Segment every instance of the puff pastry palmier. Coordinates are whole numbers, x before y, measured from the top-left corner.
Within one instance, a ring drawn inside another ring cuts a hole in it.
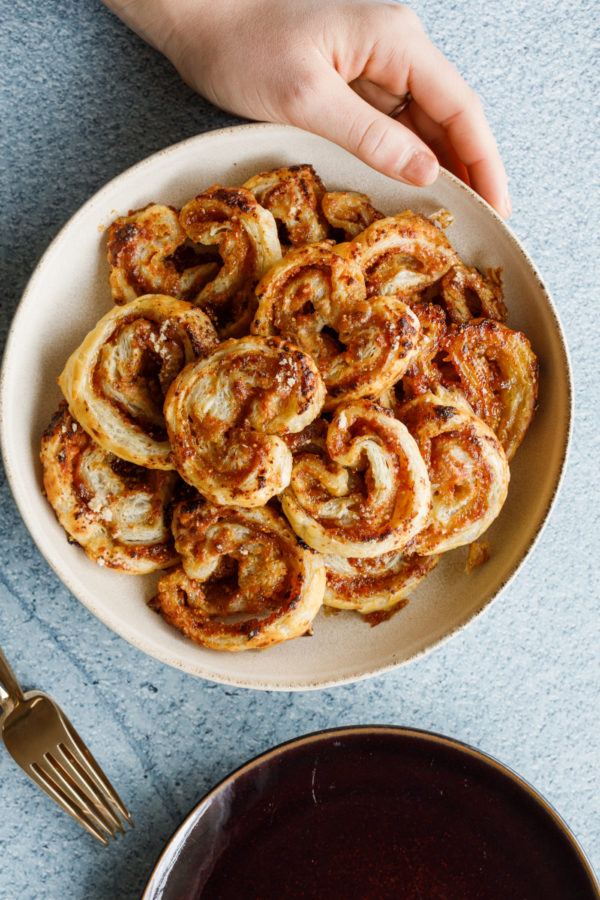
[[[323,213],[331,227],[343,231],[346,240],[350,240],[355,237],[373,222],[384,217],[383,213],[375,209],[371,204],[369,196],[363,193],[352,191],[339,191],[335,192],[326,192],[323,196],[321,202]]]
[[[126,573],[143,574],[175,564],[178,558],[166,518],[165,511],[173,496],[178,479],[177,473],[149,470],[124,461],[100,448],[71,416],[64,401],[42,437],[41,456],[44,490],[62,526],[73,541],[80,544],[90,558],[99,564]]]
[[[407,210],[400,214],[375,221],[350,242],[337,247],[338,252],[355,260],[362,269],[369,296],[381,294],[386,295],[418,291],[438,280],[454,265],[460,261],[442,230],[427,217]]]
[[[120,305],[148,293],[169,295],[181,299],[192,299],[218,271],[218,265],[212,261],[204,262],[186,258],[182,252],[187,239],[186,233],[180,225],[177,211],[172,207],[160,204],[150,204],[142,209],[131,211],[128,216],[118,217],[108,228],[107,256],[110,267],[109,281],[113,300]]]
[[[361,559],[350,559],[339,556],[327,555],[323,556],[326,572],[326,583],[324,605],[341,609],[351,609],[365,615],[384,610],[389,610],[403,602],[412,591],[432,570],[439,560],[439,556],[424,556],[391,552],[377,557]]]
[[[197,244],[218,249],[222,264],[217,274],[195,297],[194,303],[205,309],[217,326],[221,337],[239,336],[246,333],[255,311],[254,287],[263,274],[282,256],[275,220],[270,212],[261,206],[250,191],[243,188],[227,188],[216,185],[200,194],[181,208],[180,222],[187,236]]]
[[[451,322],[458,324],[465,324],[478,316],[505,322],[509,313],[504,303],[500,269],[489,270],[486,278],[475,268],[466,266],[461,263],[453,266],[443,277],[440,286],[441,299]]]
[[[251,510],[232,507],[218,507],[201,501],[178,504],[174,511],[173,524],[176,546],[182,557],[182,566],[160,579],[157,596],[151,604],[166,620],[194,641],[212,649],[235,651],[263,648],[306,634],[322,604],[325,582],[325,571],[321,557],[300,542],[284,518],[269,507]]]
[[[324,185],[312,166],[307,164],[292,166],[258,174],[247,181],[242,187],[252,192],[261,205],[272,213],[275,219],[280,225],[282,243],[296,246],[322,240],[328,236],[329,230],[327,223],[321,211],[321,200],[325,192]]]
[[[411,305],[411,310],[418,320],[420,329],[420,336],[416,354],[410,363],[396,389],[396,396],[400,395],[404,399],[433,390],[441,379],[440,372],[436,364],[436,359],[447,333],[447,323],[445,311],[435,303],[419,302]]]
[[[289,432],[299,432],[319,415],[325,396],[325,388],[314,361],[299,348],[281,339],[248,336],[239,340],[231,339],[223,343],[208,357],[186,367],[171,385],[164,408],[174,463],[183,478],[205,497],[215,503],[245,507],[262,506],[289,483],[293,456],[282,436]]]
[[[120,307],[115,307],[101,319],[70,357],[58,380],[72,414],[94,440],[107,450],[135,464],[160,469],[173,469],[162,408],[166,392],[175,375],[190,361],[212,350],[219,343],[216,333],[206,314],[188,303],[163,295],[146,295]]]
[[[432,510],[427,524],[410,545],[410,550],[422,555],[439,554],[476,540],[491,524],[499,513],[506,498],[510,476],[508,463],[501,445],[491,429],[474,414],[464,399],[440,388],[437,394],[424,393],[401,406],[397,413],[416,440],[420,453],[426,464],[432,488]]]
[[[327,244],[317,243],[292,250],[269,270],[257,286],[258,309],[252,325],[253,334],[277,335],[290,339],[313,357],[325,382],[328,394],[324,408],[332,410],[339,402],[366,396],[375,397],[391,386],[403,373],[416,353],[419,334],[419,322],[406,304],[394,297],[373,297],[367,300],[364,282],[360,269],[352,260],[341,257]]]
[[[308,545],[321,552],[352,558],[372,557],[403,549],[425,525],[430,510],[431,492],[426,466],[409,431],[387,411],[369,401],[361,400],[341,405],[328,428],[326,453],[306,452],[295,457],[290,485],[281,496],[282,509],[295,531]]]
[[[536,408],[538,387],[538,362],[524,333],[514,331],[499,322],[487,319],[475,319],[470,323],[450,329],[444,344],[445,382],[449,386],[458,386],[477,415],[487,423],[499,438],[508,459],[512,459],[530,424]]]

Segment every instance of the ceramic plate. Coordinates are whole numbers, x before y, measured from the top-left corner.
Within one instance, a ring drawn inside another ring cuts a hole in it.
[[[82,207],[60,232],[37,266],[15,316],[6,349],[2,375],[2,445],[7,473],[18,507],[38,547],[66,586],[101,621],[141,650],[183,670],[216,681],[254,688],[277,690],[309,689],[347,682],[387,670],[421,654],[464,626],[502,590],[530,551],[548,515],[560,481],[570,430],[570,373],[563,337],[554,307],[532,263],[510,230],[482,199],[445,171],[432,187],[424,189],[410,188],[384,177],[328,141],[290,127],[260,124],[237,127],[200,135],[156,154],[114,179]],[[230,654],[207,650],[188,641],[145,605],[154,593],[156,578],[119,575],[92,564],[77,546],[69,545],[42,493],[38,450],[41,435],[61,399],[56,380],[68,356],[110,306],[104,229],[117,216],[156,200],[178,206],[216,182],[234,187],[261,170],[310,161],[330,189],[351,188],[369,193],[375,205],[390,215],[407,207],[426,214],[446,206],[456,218],[447,235],[465,262],[482,268],[503,266],[510,326],[527,334],[541,363],[539,412],[513,462],[509,496],[501,514],[487,534],[492,558],[469,576],[464,571],[466,548],[449,553],[413,595],[407,607],[388,621],[372,629],[353,613],[316,617],[313,638],[293,641],[265,651]]]
[[[164,850],[143,896],[143,900],[302,900],[306,898],[360,900],[420,900],[424,898],[454,900],[593,900],[599,896],[590,867],[561,819],[533,789],[498,762],[465,745],[425,732],[389,727],[359,727],[316,733],[277,747],[239,769],[208,794],[183,823]]]

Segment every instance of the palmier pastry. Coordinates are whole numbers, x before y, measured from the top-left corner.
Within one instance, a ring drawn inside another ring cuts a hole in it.
[[[198,244],[218,249],[222,264],[217,274],[197,295],[194,302],[207,311],[217,326],[221,337],[238,336],[246,333],[255,311],[254,287],[263,274],[282,256],[275,221],[271,213],[260,205],[250,191],[242,188],[227,188],[216,185],[200,194],[183,207],[180,214],[181,225],[190,239]]]
[[[432,510],[426,526],[410,545],[410,550],[423,555],[442,553],[473,541],[485,531],[498,515],[506,498],[510,475],[507,459],[500,443],[490,428],[473,413],[465,400],[439,388],[439,394],[424,393],[400,407],[398,414],[416,440],[422,457],[426,463],[432,490]]]
[[[391,552],[378,557],[361,559],[348,559],[340,556],[328,555],[323,556],[326,572],[326,583],[324,604],[334,608],[355,610],[364,615],[383,610],[389,610],[403,602],[410,593],[432,570],[439,560],[438,556],[423,556]]]
[[[282,516],[269,507],[250,510],[233,507],[219,507],[199,501],[180,504],[175,508],[173,524],[176,546],[182,557],[182,565],[159,581],[157,598],[150,603],[167,621],[197,643],[217,650],[238,651],[267,647],[306,634],[322,603],[325,583],[325,572],[321,557],[302,544]]]
[[[338,252],[355,260],[363,271],[369,296],[381,294],[386,295],[420,290],[438,280],[454,265],[460,261],[441,229],[425,216],[406,210],[400,214],[375,221],[350,242],[337,247]]]
[[[400,392],[403,398],[411,397],[434,389],[441,380],[441,375],[436,362],[436,358],[442,349],[443,342],[447,334],[447,323],[445,311],[435,303],[419,302],[411,305],[411,309],[419,321],[420,336],[416,354],[405,372],[401,382],[396,388],[396,393]]]
[[[64,401],[43,436],[41,450],[44,490],[62,526],[70,537],[84,548],[87,555],[98,564],[127,573],[142,574],[172,565],[178,560],[164,511],[172,499],[178,479],[176,473],[145,469],[122,460],[100,448],[71,416]]]
[[[172,380],[186,363],[208,352],[218,344],[218,338],[208,317],[190,304],[164,295],[147,295],[120,307],[115,307],[101,319],[71,356],[59,378],[59,383],[72,414],[88,433],[105,449],[128,461],[151,468],[173,469],[162,409],[165,395]]]
[[[295,457],[290,486],[281,494],[282,509],[297,534],[310,546],[324,553],[361,558],[378,556],[403,549],[425,525],[430,510],[431,492],[426,466],[408,430],[387,411],[369,401],[361,400],[339,406],[328,429],[326,453],[311,452],[301,453]]]
[[[244,188],[252,192],[261,205],[272,213],[279,225],[282,243],[297,246],[322,240],[328,236],[329,230],[327,223],[321,211],[321,200],[325,192],[323,183],[311,165],[295,165],[288,168],[280,168],[273,171],[261,173],[253,177],[244,184]]]
[[[512,459],[530,424],[536,408],[538,385],[538,361],[525,334],[512,330],[498,322],[486,319],[477,319],[467,324],[451,329],[444,343],[445,378],[449,386],[457,383],[476,414],[488,424],[499,438],[508,459]]]
[[[374,221],[384,218],[383,214],[372,206],[368,195],[353,191],[341,191],[337,192],[326,192],[323,196],[321,203],[323,214],[332,228],[343,231],[346,240],[350,240],[355,237]]]
[[[281,339],[249,336],[239,340],[231,339],[223,343],[208,357],[186,367],[172,384],[166,399],[164,409],[172,450],[172,459],[181,476],[205,497],[215,503],[247,507],[262,506],[289,483],[293,456],[281,435],[300,431],[319,415],[325,396],[325,388],[316,366],[310,357],[297,347]]]
[[[177,211],[172,207],[159,204],[150,204],[144,208],[130,212],[128,216],[118,217],[108,228],[107,254],[110,267],[109,279],[112,297],[116,303],[122,304],[149,293],[169,295],[181,299],[192,299],[218,271],[218,265],[212,261],[202,262],[183,251],[187,236],[180,224]]]
[[[458,324],[464,324],[476,317],[483,317],[505,322],[509,313],[503,301],[503,295],[500,269],[489,270],[485,279],[476,268],[459,263],[451,268],[443,277],[441,283],[441,297],[451,322]]]
[[[267,273],[257,286],[258,308],[252,327],[253,334],[277,335],[290,339],[313,357],[325,382],[328,394],[325,409],[334,408],[340,401],[381,394],[401,376],[416,353],[419,334],[419,321],[406,304],[394,297],[373,297],[367,300],[364,282],[360,269],[352,260],[341,258],[328,244],[318,243],[292,250]]]

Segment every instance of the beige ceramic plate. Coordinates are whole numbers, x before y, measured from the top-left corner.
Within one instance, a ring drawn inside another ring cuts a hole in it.
[[[115,178],[80,209],[49,247],[33,275],[16,314],[9,337],[2,372],[2,441],[6,470],[20,512],[37,545],[64,584],[98,618],[133,645],[175,667],[212,680],[247,687],[276,690],[310,689],[356,680],[392,668],[429,649],[464,626],[494,598],[516,572],[541,531],[555,497],[562,472],[570,430],[570,371],[563,338],[554,307],[533,265],[509,229],[483,200],[448,173],[442,173],[434,185],[425,189],[409,188],[376,173],[346,152],[323,139],[286,126],[250,125],[204,134],[164,150]],[[492,559],[468,577],[464,572],[465,548],[450,553],[412,596],[408,606],[389,621],[372,629],[353,613],[316,617],[314,635],[264,651],[230,654],[207,650],[186,640],[146,606],[153,593],[156,578],[119,575],[92,564],[77,546],[69,545],[42,493],[38,452],[40,436],[61,399],[56,379],[68,355],[111,304],[103,229],[117,216],[156,200],[178,206],[216,182],[234,187],[261,170],[309,161],[330,189],[352,188],[368,193],[376,206],[390,215],[407,207],[426,214],[446,206],[456,218],[447,235],[465,262],[484,268],[503,266],[510,327],[525,331],[541,361],[540,409],[513,463],[509,497],[501,514],[488,533]]]

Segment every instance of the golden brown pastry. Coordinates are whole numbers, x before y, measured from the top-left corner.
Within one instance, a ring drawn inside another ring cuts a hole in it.
[[[321,200],[325,192],[323,183],[311,165],[296,165],[261,173],[248,180],[242,187],[252,192],[261,205],[270,211],[279,224],[282,243],[296,246],[322,240],[328,236],[329,230],[327,223],[321,211]]]
[[[455,265],[443,276],[440,288],[442,301],[448,313],[450,321],[456,324],[465,324],[478,316],[505,322],[509,314],[504,303],[500,269],[489,270],[485,279],[477,269],[460,264]]]
[[[419,302],[411,305],[411,309],[419,321],[420,334],[416,355],[411,361],[402,379],[401,384],[397,386],[396,392],[402,398],[410,397],[433,390],[441,380],[441,374],[437,364],[437,357],[442,350],[443,342],[447,334],[447,323],[445,311],[435,303]]]
[[[329,224],[334,228],[343,231],[346,240],[350,240],[355,237],[374,221],[384,218],[383,214],[372,206],[368,195],[353,191],[339,191],[337,192],[326,192],[323,196],[321,202],[323,213]]]
[[[94,440],[106,450],[138,465],[161,469],[173,469],[162,408],[165,394],[172,380],[186,363],[212,350],[219,341],[208,316],[190,304],[164,295],[147,295],[120,307],[115,307],[101,319],[70,357],[58,380],[72,414]]]
[[[361,400],[339,406],[327,431],[326,452],[302,452],[295,457],[290,486],[281,494],[282,509],[297,534],[310,546],[323,553],[362,558],[379,556],[388,552],[402,550],[424,526],[430,510],[431,492],[426,466],[408,430],[387,411],[369,401]]]
[[[81,545],[89,557],[99,564],[126,573],[143,574],[173,565],[178,559],[166,518],[165,511],[173,496],[178,478],[175,473],[145,469],[119,459],[96,444],[73,418],[63,402],[43,435],[40,458],[42,463],[44,490],[62,526],[74,541]]]
[[[354,260],[362,269],[369,296],[399,294],[421,290],[439,279],[454,265],[460,261],[444,234],[428,217],[407,210],[397,215],[375,221],[350,242],[337,247],[338,252]]]
[[[536,408],[538,388],[538,361],[525,334],[510,329],[499,322],[487,319],[476,319],[468,324],[451,328],[444,343],[444,384],[459,387],[477,415],[486,422],[499,438],[508,459],[512,459],[530,424]]]
[[[292,250],[269,270],[257,286],[258,309],[252,324],[253,334],[278,335],[294,342],[314,358],[328,391],[325,409],[332,409],[342,401],[381,394],[401,377],[416,353],[419,334],[419,322],[407,305],[395,297],[367,297],[361,270],[352,260],[340,257],[327,243],[316,243]]]
[[[348,559],[340,556],[328,555],[323,556],[326,572],[326,583],[324,605],[341,609],[352,609],[364,615],[383,610],[389,610],[402,603],[412,591],[432,570],[439,560],[439,556],[423,556],[392,552],[379,557],[360,559]]]
[[[506,498],[510,476],[508,463],[501,445],[491,429],[474,414],[463,398],[439,388],[437,394],[425,393],[399,407],[398,414],[416,440],[421,455],[426,464],[432,489],[432,508],[427,524],[411,543],[409,549],[422,555],[439,554],[476,540],[491,524],[499,513]]]
[[[187,237],[179,222],[178,212],[172,207],[158,204],[150,204],[143,208],[117,218],[108,229],[107,255],[110,268],[109,279],[112,297],[116,303],[122,304],[149,293],[169,295],[184,300],[192,299],[218,271],[218,265],[213,262],[204,262],[197,260],[190,254],[191,259],[186,260],[186,254],[182,253]]]
[[[322,603],[325,584],[325,572],[321,557],[302,544],[282,516],[269,507],[250,510],[231,507],[219,507],[199,501],[180,504],[175,508],[173,524],[176,546],[182,558],[182,566],[160,579],[157,596],[151,604],[167,621],[197,643],[217,650],[238,651],[267,647],[306,634]]]
[[[299,432],[318,416],[325,398],[325,388],[314,361],[299,348],[281,339],[249,336],[238,340],[232,338],[220,345],[210,356],[186,367],[172,384],[166,399],[164,409],[172,451],[173,462],[183,478],[205,497],[215,503],[245,507],[262,506],[290,482],[292,455],[282,436],[290,432]]]
[[[250,191],[243,188],[227,188],[217,185],[205,191],[183,206],[180,215],[180,223],[188,237],[197,244],[218,249],[222,264],[217,274],[195,297],[194,302],[207,312],[216,325],[221,337],[240,336],[247,332],[256,307],[254,288],[259,279],[282,255],[275,221],[271,213],[260,205]]]

